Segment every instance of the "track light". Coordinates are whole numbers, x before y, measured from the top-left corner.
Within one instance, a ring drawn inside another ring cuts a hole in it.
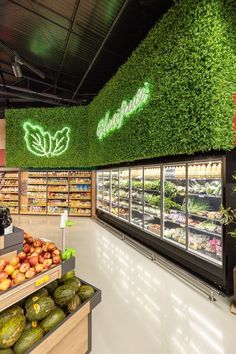
[[[15,76],[15,77],[20,78],[22,77],[22,73],[20,65],[16,61],[12,63],[12,66],[13,72]]]

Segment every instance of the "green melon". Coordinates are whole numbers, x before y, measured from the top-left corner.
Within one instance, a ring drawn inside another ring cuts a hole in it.
[[[81,286],[78,291],[78,294],[82,302],[86,300],[91,297],[94,293],[95,292],[93,288],[94,287],[92,287],[88,285],[81,285]]]
[[[18,314],[23,314],[23,310],[20,306],[16,305],[13,305],[0,313],[0,327],[9,320],[9,319]]]
[[[27,310],[28,307],[33,303],[37,302],[39,298],[41,298],[47,296],[48,296],[48,290],[46,288],[42,288],[32,294],[28,297],[25,303],[25,309]]]
[[[0,348],[4,349],[6,348],[10,348],[20,337],[24,329],[26,323],[26,319],[24,315],[20,314],[14,316],[5,323],[0,329]]]
[[[46,286],[47,291],[48,289],[49,294],[52,294],[56,289],[59,285],[59,284],[58,280],[55,280],[53,281],[47,285]]]
[[[59,281],[61,283],[62,283],[69,279],[73,279],[75,276],[75,272],[76,271],[72,270],[70,271],[63,275],[64,276],[60,278]]]
[[[62,322],[65,317],[66,317],[64,311],[61,309],[57,307],[55,307],[45,319],[41,321],[40,326],[43,329],[44,333],[48,333],[50,331],[61,322]]]
[[[23,333],[19,339],[15,344],[13,348],[15,354],[23,354],[27,351],[38,341],[43,337],[43,331],[41,327],[37,327],[37,328],[28,329],[27,331],[23,332]]]
[[[55,305],[53,300],[51,298],[47,297],[41,297],[43,298],[38,298],[38,300],[27,307],[26,311],[26,315],[29,321],[39,321],[45,318],[51,312]]]
[[[81,302],[80,298],[78,294],[75,294],[71,301],[67,304],[67,309],[68,313],[71,313],[77,310],[78,307],[80,306]]]
[[[14,354],[13,350],[10,348],[6,348],[8,349],[0,349],[0,354]]]
[[[78,291],[81,285],[81,283],[79,279],[75,277],[73,279],[69,279],[64,282],[64,285],[70,286],[75,289],[76,293]]]
[[[56,304],[60,305],[60,306],[68,304],[71,299],[72,299],[75,294],[76,291],[72,287],[64,285],[62,285],[57,288],[53,294],[53,298]]]

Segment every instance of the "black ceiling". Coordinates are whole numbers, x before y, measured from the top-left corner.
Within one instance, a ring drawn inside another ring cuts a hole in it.
[[[172,4],[172,0],[0,0],[0,107],[11,107],[77,104],[87,104],[93,98],[127,58],[155,23]],[[14,76],[12,66],[15,56],[28,63],[46,75],[44,80],[23,65],[21,67],[23,77],[19,78]]]

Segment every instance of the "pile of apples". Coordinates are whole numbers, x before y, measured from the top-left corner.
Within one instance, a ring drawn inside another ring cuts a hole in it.
[[[36,274],[48,269],[52,266],[61,262],[60,251],[54,243],[46,242],[40,239],[34,239],[30,234],[24,233],[23,251],[12,257],[8,260],[4,259],[0,259],[0,291],[4,291],[13,286],[21,283],[27,279],[33,278]]]

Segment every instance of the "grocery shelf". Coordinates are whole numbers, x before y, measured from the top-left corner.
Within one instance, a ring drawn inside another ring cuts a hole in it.
[[[174,239],[166,237],[165,235],[164,238],[167,242],[168,242],[173,244],[181,248],[186,249],[186,244],[179,243],[179,242],[174,240]]]
[[[219,266],[221,266],[222,263],[221,260],[214,258],[212,254],[212,257],[206,254],[201,251],[198,251],[191,249],[189,246],[188,251],[188,252],[193,254],[205,260],[210,261],[210,262]]]
[[[34,215],[46,215],[46,210],[45,212],[41,212],[37,211],[39,212],[29,211],[20,211],[20,214],[31,215],[31,214]]]
[[[213,232],[198,228],[190,226],[191,225],[188,225],[188,229],[193,230],[191,231],[196,231],[201,233],[206,234],[210,236],[219,237],[217,238],[222,238],[222,235],[218,233]]]

